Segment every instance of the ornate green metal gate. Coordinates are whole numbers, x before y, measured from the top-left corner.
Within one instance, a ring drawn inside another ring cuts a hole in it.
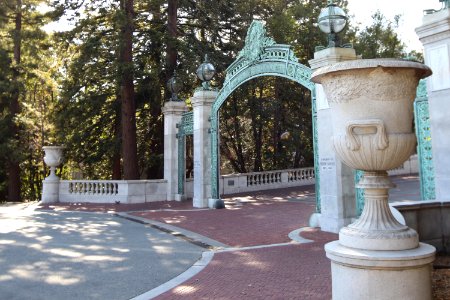
[[[417,148],[417,152],[419,168],[421,199],[424,200],[430,200],[435,199],[435,193],[434,170],[432,155],[431,136],[429,116],[428,101],[426,86],[426,80],[421,80],[418,86],[414,103],[415,126],[417,139],[418,143]],[[364,206],[364,190],[356,188],[356,200],[357,214],[360,215]],[[355,183],[358,183],[364,172],[357,170],[355,172]]]
[[[429,117],[428,98],[426,86],[426,80],[421,80],[417,90],[417,95],[414,103],[415,123],[416,134],[418,142],[417,149],[418,161],[419,165],[420,183],[421,199],[424,200],[436,199],[435,192],[434,169],[432,155],[431,134]]]
[[[236,60],[232,63],[228,69],[224,84],[213,104],[211,114],[211,191],[213,199],[219,199],[219,167],[218,137],[219,109],[231,93],[244,83],[252,79],[263,76],[274,76],[283,77],[295,81],[310,90],[312,99],[313,125],[313,142],[316,185],[316,208],[317,212],[321,211],[320,203],[319,184],[318,152],[317,133],[317,115],[315,97],[315,85],[311,81],[311,69],[299,63],[297,58],[289,45],[276,44],[272,38],[267,37],[265,29],[261,22],[257,21],[253,21],[248,31],[243,50],[241,50]]]
[[[178,194],[184,195],[185,189],[185,182],[186,172],[185,167],[186,135],[193,135],[193,112],[187,112],[182,114],[181,122],[177,124],[178,131],[177,135],[178,143]]]

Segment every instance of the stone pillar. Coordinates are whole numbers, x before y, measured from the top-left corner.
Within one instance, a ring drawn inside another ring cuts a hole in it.
[[[193,108],[194,128],[194,185],[193,206],[199,208],[212,207],[213,203],[208,204],[208,201],[211,197],[211,157],[210,136],[209,132],[210,125],[209,118],[211,114],[212,105],[217,95],[217,91],[205,90],[197,90],[191,99]]]
[[[341,228],[351,223],[352,219],[356,217],[356,208],[354,178],[353,170],[348,167],[337,158],[333,148],[331,139],[333,134],[333,129],[331,125],[331,111],[321,84],[316,84],[317,123],[319,158],[321,213],[319,216],[313,215],[310,222],[310,226],[315,226],[319,225],[323,231],[338,233]],[[313,59],[309,61],[311,67],[313,71],[319,68],[338,62],[357,59],[355,50],[351,48],[337,48],[333,47],[324,49],[315,53]]]
[[[181,200],[183,195],[178,195],[178,147],[177,134],[178,130],[176,125],[181,122],[182,114],[187,111],[186,104],[182,101],[167,101],[164,105],[163,109],[164,119],[164,178],[167,182],[167,200]]]
[[[444,9],[439,12],[423,16],[423,25],[415,29],[424,47],[424,53],[425,63],[432,69],[433,73],[427,81],[427,86],[431,131],[432,153],[434,167],[436,199],[441,200],[450,199],[450,161],[449,157],[450,149],[450,141],[449,137],[450,125],[450,9]]]

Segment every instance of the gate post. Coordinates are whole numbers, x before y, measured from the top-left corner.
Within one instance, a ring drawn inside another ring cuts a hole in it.
[[[209,118],[211,114],[212,105],[218,95],[217,91],[199,89],[194,94],[191,100],[193,108],[194,128],[193,132],[194,156],[194,184],[193,207],[200,208],[213,207],[213,203],[208,204],[208,201],[211,197],[211,162],[210,139],[209,135],[210,123]]]
[[[331,140],[333,132],[330,122],[332,115],[325,94],[321,85],[316,83],[317,128],[318,140],[318,156],[320,175],[318,179],[319,183],[321,206],[321,212],[313,215],[310,220],[311,226],[315,226],[319,225],[323,231],[338,233],[341,227],[345,226],[351,223],[356,211],[355,205],[354,178],[353,171],[339,160],[334,152]],[[338,62],[357,59],[355,50],[351,48],[342,48],[333,47],[314,52],[314,59],[310,60],[309,62],[313,71],[325,66]]]
[[[186,104],[182,101],[167,101],[164,105],[162,111],[164,115],[164,178],[167,182],[167,200],[176,200],[180,201],[182,197],[177,196],[178,192],[178,151],[185,151],[185,149],[178,149],[177,134],[177,124],[180,123],[182,114],[187,110]]]
[[[427,81],[428,100],[432,150],[432,159],[434,166],[435,199],[439,200],[448,199],[450,192],[450,158],[449,160],[450,146],[449,132],[450,126],[450,25],[450,9],[446,7],[441,10],[432,14],[424,15],[422,25],[415,30],[424,47],[424,53],[425,63],[432,69],[433,73]],[[426,153],[420,153],[419,161],[426,159]],[[432,171],[420,176],[433,177]]]

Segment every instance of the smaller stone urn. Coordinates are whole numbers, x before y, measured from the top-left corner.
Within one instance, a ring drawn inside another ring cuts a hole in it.
[[[417,86],[420,79],[431,75],[431,70],[423,64],[403,60],[385,59],[363,60],[365,59],[338,63],[318,70],[312,74],[312,81],[322,84],[332,111],[333,141],[334,150],[342,161],[350,167],[364,171],[364,176],[356,187],[365,189],[365,205],[360,218],[339,232],[339,240],[325,245],[326,252],[332,263],[332,277],[333,299],[411,299],[422,300],[431,299],[431,263],[434,259],[435,248],[419,242],[418,235],[414,230],[396,221],[389,208],[388,201],[388,190],[394,186],[391,182],[386,171],[400,166],[414,151],[416,140],[413,129],[413,103]]]
[[[45,179],[59,179],[56,174],[56,168],[62,163],[63,159],[63,151],[64,147],[62,146],[44,146],[43,149],[45,153],[44,160],[45,164],[50,167],[50,173],[48,177]]]
[[[60,178],[56,174],[56,169],[63,161],[63,152],[64,146],[44,146],[43,149],[45,153],[44,160],[45,164],[50,167],[50,173],[43,182],[43,188],[41,202],[44,203],[58,202],[59,198],[59,182]]]

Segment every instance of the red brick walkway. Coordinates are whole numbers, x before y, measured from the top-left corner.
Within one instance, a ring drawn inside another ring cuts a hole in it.
[[[325,255],[322,242],[309,244],[282,246],[259,249],[219,253],[215,254],[211,263],[201,272],[181,285],[161,295],[156,299],[331,299],[331,286],[330,263]]]
[[[173,211],[141,212],[131,213],[134,215],[174,225],[203,235],[228,245],[237,247],[263,245],[277,243],[289,242],[288,233],[299,228],[307,226],[308,218],[314,210],[314,203],[270,202],[266,201],[249,204],[245,204],[240,207],[235,207],[228,209],[200,211]]]

